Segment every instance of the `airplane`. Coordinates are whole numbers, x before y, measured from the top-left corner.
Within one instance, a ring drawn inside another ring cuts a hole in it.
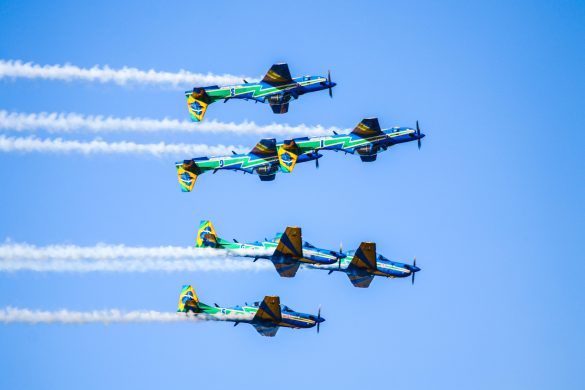
[[[415,278],[415,273],[421,270],[416,264],[416,257],[412,265],[393,261],[376,252],[376,244],[372,242],[362,242],[357,250],[343,253],[341,245],[339,251],[333,251],[316,247],[302,239],[301,229],[297,227],[287,227],[284,234],[277,234],[274,240],[270,241],[247,243],[231,242],[218,237],[213,224],[209,221],[203,220],[200,225],[197,235],[196,247],[226,249],[236,256],[254,258],[254,262],[260,259],[267,259],[272,261],[277,271],[281,277],[294,277],[301,264],[304,268],[326,270],[330,275],[334,272],[345,272],[355,287],[368,288],[375,275],[390,278],[401,278],[410,277],[413,285]],[[239,254],[237,250],[245,250]]]
[[[187,103],[191,119],[195,122],[202,121],[208,106],[213,103],[222,100],[226,102],[232,99],[254,100],[255,102],[268,103],[275,114],[283,114],[288,112],[288,105],[291,100],[307,93],[328,89],[330,98],[332,95],[332,89],[337,84],[331,81],[330,71],[327,78],[320,76],[305,76],[292,78],[287,63],[279,63],[273,65],[259,83],[248,83],[245,79],[243,84],[224,86],[195,87],[192,91],[186,91]]]
[[[330,265],[338,263],[345,255],[335,251],[317,248],[307,243],[302,243],[302,233],[300,227],[287,227],[284,233],[280,233],[272,240],[257,241],[249,243],[241,243],[236,240],[228,241],[218,237],[211,221],[202,220],[197,234],[196,247],[224,249],[230,251],[238,256],[254,258],[254,262],[260,259],[271,260],[281,277],[294,277],[301,264]]]
[[[276,173],[281,172],[289,173],[293,171],[297,163],[315,160],[317,169],[319,165],[318,159],[322,157],[321,150],[330,150],[352,154],[358,154],[363,162],[375,161],[378,154],[395,145],[416,140],[420,150],[421,144],[421,139],[426,136],[421,131],[417,120],[415,129],[407,127],[394,127],[387,129],[381,129],[377,118],[364,118],[349,134],[339,134],[335,132],[332,136],[301,137],[278,142],[274,139],[263,139],[247,154],[236,154],[234,151],[232,156],[214,157],[201,157],[176,163],[177,173],[182,192],[190,192],[193,187],[198,176],[208,171],[229,170],[242,171],[246,173],[258,174],[261,181],[271,181],[275,179]]]
[[[262,139],[248,154],[236,154],[235,152],[230,156],[224,156],[200,157],[175,163],[179,182],[182,192],[188,192],[192,191],[198,176],[206,172],[211,171],[215,173],[220,170],[226,170],[243,171],[244,173],[257,174],[261,181],[270,181],[274,180],[277,172],[291,172],[296,164],[319,159],[323,155],[313,150],[308,150],[304,153],[295,154],[294,162],[287,152],[284,145],[278,145],[275,139]]]
[[[191,312],[198,316],[202,316],[213,320],[234,322],[234,327],[241,323],[248,323],[255,327],[257,332],[263,336],[274,337],[280,327],[297,328],[309,328],[316,327],[319,334],[320,324],[326,320],[321,315],[321,308],[319,307],[317,315],[301,313],[281,304],[279,296],[265,296],[261,302],[256,302],[251,305],[237,306],[229,308],[220,307],[216,304],[213,306],[200,302],[192,286],[190,285],[183,285],[178,304],[178,312],[182,312],[187,314]]]

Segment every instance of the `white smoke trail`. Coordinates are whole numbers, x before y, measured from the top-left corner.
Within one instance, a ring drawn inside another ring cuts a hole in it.
[[[253,262],[249,260],[236,260],[227,258],[222,260],[214,259],[180,260],[148,259],[116,260],[100,261],[92,260],[72,261],[60,260],[34,261],[28,260],[12,260],[8,261],[0,260],[0,272],[32,271],[37,272],[74,272],[78,273],[97,272],[206,272],[214,271],[223,272],[257,271],[271,269],[272,265],[267,262]]]
[[[152,70],[145,71],[124,66],[120,69],[113,69],[107,66],[101,66],[96,65],[91,68],[81,68],[70,64],[58,65],[41,65],[30,62],[24,63],[19,60],[0,60],[0,78],[16,78],[39,79],[70,81],[80,80],[102,82],[100,83],[112,82],[119,85],[136,84],[150,84],[169,85],[175,87],[181,86],[188,89],[195,85],[207,86],[216,84],[221,85],[240,84],[244,78],[251,82],[257,82],[257,79],[226,74],[222,75],[194,73],[183,70],[176,72],[164,72]]]
[[[0,152],[42,152],[63,153],[100,154],[148,154],[156,156],[167,154],[191,156],[206,155],[224,155],[231,154],[231,151],[242,152],[247,150],[241,146],[232,146],[218,145],[214,146],[203,144],[169,144],[162,142],[154,144],[140,144],[126,141],[118,142],[108,142],[98,139],[86,142],[71,140],[64,140],[60,138],[50,139],[41,139],[34,137],[7,137],[0,134]]]
[[[127,117],[123,118],[86,115],[74,113],[30,113],[30,114],[0,110],[0,129],[17,131],[46,130],[50,132],[57,132],[70,133],[82,131],[87,131],[96,133],[111,132],[154,132],[158,131],[181,132],[191,132],[247,134],[298,135],[314,136],[330,134],[334,131],[341,132],[340,128],[332,127],[299,125],[295,126],[274,123],[267,125],[259,125],[251,121],[245,121],[240,123],[228,122],[222,122],[214,120],[195,123],[188,120],[139,118],[135,117]]]
[[[236,256],[253,255],[270,255],[272,251],[255,251],[248,249],[223,250],[219,249],[169,246],[151,247],[130,247],[123,245],[111,245],[101,244],[91,247],[83,247],[72,245],[54,245],[39,247],[30,244],[12,243],[6,243],[0,246],[0,272],[26,271],[47,272],[145,272],[154,271],[177,272],[197,272],[218,271],[225,272],[248,271],[256,271],[270,269],[271,265],[267,262],[254,262],[244,259],[238,260],[232,258]]]
[[[212,317],[200,314],[150,311],[134,311],[124,312],[116,309],[110,310],[86,311],[85,312],[64,310],[50,311],[23,309],[8,307],[0,310],[0,322],[5,323],[21,323],[36,324],[43,323],[50,324],[54,323],[75,324],[104,323],[102,324],[119,323],[176,322],[195,321],[214,321],[251,319],[243,316],[219,314]]]

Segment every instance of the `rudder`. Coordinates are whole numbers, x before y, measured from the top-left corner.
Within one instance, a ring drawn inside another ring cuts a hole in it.
[[[191,311],[195,312],[199,310],[199,306],[198,305],[199,301],[197,296],[192,286],[190,285],[184,285],[181,292],[178,304],[178,312],[186,312]]]
[[[214,248],[218,246],[217,234],[211,221],[205,220],[200,221],[200,226],[197,233],[196,246],[200,248],[203,247],[212,247]]]

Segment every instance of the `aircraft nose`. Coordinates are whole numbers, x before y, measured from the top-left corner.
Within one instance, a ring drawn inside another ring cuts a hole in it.
[[[335,87],[337,84],[334,82],[330,82],[329,84],[331,88]]]
[[[320,323],[325,322],[325,318],[321,317],[320,317],[316,319],[316,322]]]
[[[421,270],[419,267],[415,266],[411,266],[411,271],[413,272],[417,272]]]

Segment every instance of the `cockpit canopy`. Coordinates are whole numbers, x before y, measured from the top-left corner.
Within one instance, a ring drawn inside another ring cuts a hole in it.
[[[295,310],[294,310],[289,307],[285,305],[281,305],[281,311],[286,312],[295,312]]]

